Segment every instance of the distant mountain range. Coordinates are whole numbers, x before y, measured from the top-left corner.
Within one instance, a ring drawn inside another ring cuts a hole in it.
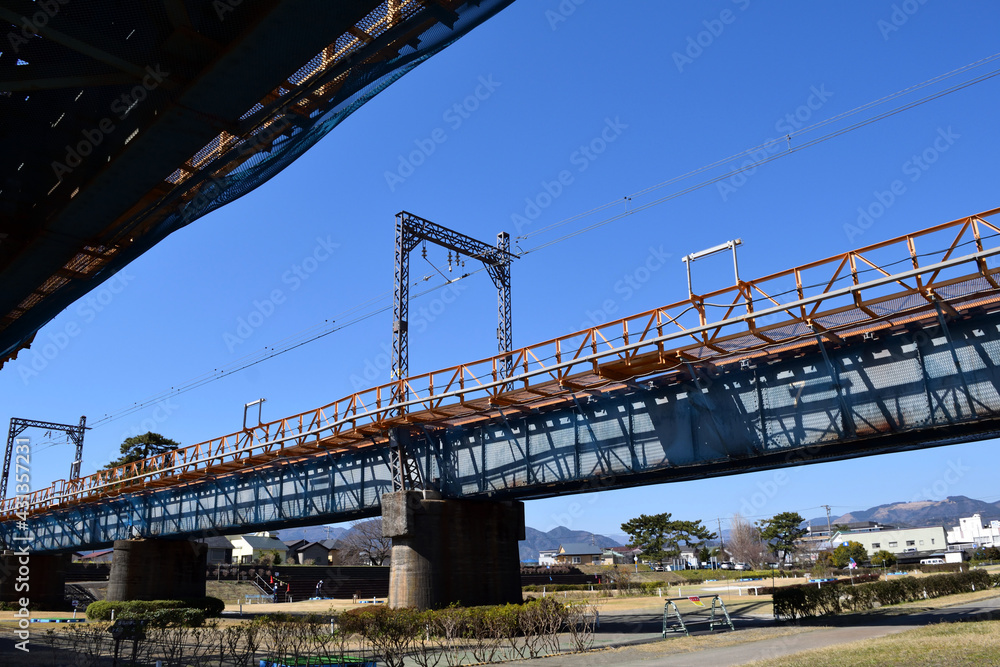
[[[831,517],[833,524],[870,521],[903,527],[943,526],[947,528],[957,525],[960,518],[979,513],[985,522],[1000,518],[1000,502],[990,503],[962,496],[951,496],[939,501],[895,502]],[[546,532],[529,527],[525,528],[526,539],[519,543],[519,554],[522,561],[537,560],[539,551],[557,549],[561,544],[578,543],[593,544],[600,548],[623,546],[628,538],[624,535],[608,536],[559,526]],[[327,539],[340,539],[348,532],[348,528],[338,527],[315,526],[311,527],[287,529],[277,531],[279,539],[286,541],[301,539],[316,541]],[[811,525],[825,529],[827,520],[825,515],[810,520]],[[727,538],[728,530],[723,530],[723,539]]]
[[[593,544],[599,548],[622,546],[620,542],[610,537],[579,530],[571,530],[561,525],[547,532],[543,532],[530,527],[525,528],[526,540],[519,542],[519,554],[522,561],[538,559],[539,550],[547,550],[558,549],[561,544],[578,543]]]
[[[284,529],[276,531],[279,540],[286,542],[295,541],[301,539],[305,539],[311,542],[316,542],[328,539],[338,540],[350,530],[347,528],[339,527],[330,527],[322,525],[299,528]]]
[[[519,554],[521,560],[537,560],[539,550],[558,549],[561,544],[578,543],[594,544],[600,548],[623,545],[615,538],[580,530],[571,530],[560,525],[546,533],[530,527],[525,528],[526,540],[519,542]],[[311,541],[321,541],[329,538],[339,541],[350,529],[341,527],[313,526],[311,527],[284,529],[276,531],[278,539],[287,542],[303,539]]]
[[[939,501],[922,501],[898,502],[881,505],[865,510],[851,512],[838,516],[831,516],[833,525],[869,521],[904,527],[944,526],[948,528],[958,525],[960,518],[969,517],[976,513],[980,514],[984,522],[1000,518],[1000,503],[990,503],[962,496],[951,496]],[[812,526],[825,529],[827,522],[826,515],[810,520]]]

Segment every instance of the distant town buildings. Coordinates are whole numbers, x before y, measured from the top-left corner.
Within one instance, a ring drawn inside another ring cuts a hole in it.
[[[980,514],[976,513],[971,517],[960,519],[959,526],[950,529],[947,534],[947,540],[949,545],[966,550],[991,547],[1000,547],[1000,520],[993,520],[988,525],[984,525]]]
[[[943,556],[946,552],[969,551],[983,547],[1000,546],[1000,521],[995,520],[985,525],[979,513],[959,520],[959,525],[946,530],[943,526],[904,528],[872,522],[860,522],[833,527],[833,534],[824,526],[816,528],[810,526],[808,534],[798,542],[798,559],[815,562],[820,553],[832,550],[842,543],[850,541],[861,543],[870,556],[879,551],[886,551],[896,556],[899,562],[917,561],[934,556]]]
[[[909,558],[926,557],[932,554],[939,554],[947,550],[945,531],[943,527],[907,528],[859,532],[850,531],[836,532],[831,539],[831,544],[835,548],[841,543],[851,541],[861,543],[870,556],[881,550],[891,553],[899,560],[903,557]]]

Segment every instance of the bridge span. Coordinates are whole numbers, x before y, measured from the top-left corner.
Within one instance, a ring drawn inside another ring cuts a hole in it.
[[[132,536],[186,538],[339,521],[385,514],[387,526],[405,545],[435,502],[490,501],[505,508],[488,525],[517,524],[519,500],[729,474],[942,445],[995,436],[1000,422],[1000,234],[995,209],[673,304],[504,354],[374,387],[313,410],[121,467],[4,500],[0,510],[0,540],[14,548],[29,538],[32,551],[53,553],[105,546]],[[473,525],[484,517],[468,512],[452,526]]]

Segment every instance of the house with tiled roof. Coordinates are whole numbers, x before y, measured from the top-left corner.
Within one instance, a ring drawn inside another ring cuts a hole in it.
[[[555,561],[559,564],[575,565],[584,564],[601,564],[601,559],[602,549],[592,544],[582,543],[569,543],[560,545],[559,550],[555,555]]]

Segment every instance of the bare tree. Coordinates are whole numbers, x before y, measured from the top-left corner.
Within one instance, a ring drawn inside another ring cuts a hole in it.
[[[727,544],[727,549],[735,561],[747,563],[758,569],[767,559],[769,552],[767,545],[763,543],[759,528],[736,512],[731,519],[730,535]]]
[[[389,558],[391,554],[391,538],[384,537],[382,531],[382,518],[354,522],[349,531],[342,539],[338,546],[339,554],[343,562],[347,564],[360,564],[383,565]]]

